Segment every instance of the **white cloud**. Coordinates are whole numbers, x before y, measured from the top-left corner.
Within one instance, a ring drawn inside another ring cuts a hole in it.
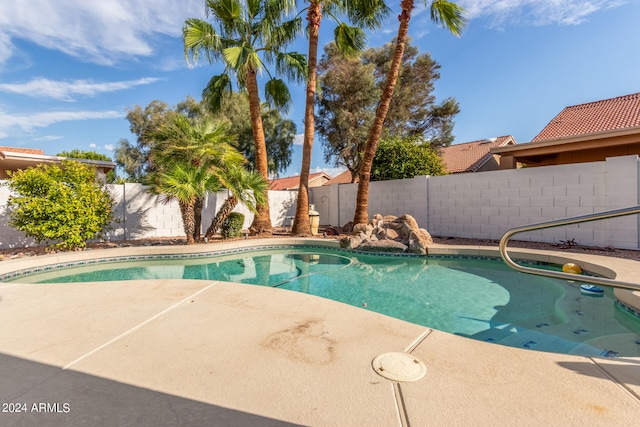
[[[36,127],[46,127],[53,124],[66,121],[87,120],[123,118],[126,115],[122,112],[116,111],[78,111],[70,112],[52,112],[38,113],[27,115],[13,115],[0,112],[0,138],[5,137],[13,130],[17,128],[27,132],[31,131]]]
[[[564,25],[577,25],[585,21],[586,17],[598,11],[619,6],[626,3],[626,0],[548,0],[544,1],[538,0],[460,0],[457,2],[467,10],[466,15],[468,19],[484,17],[490,19],[492,27],[500,27],[506,25],[531,25],[538,26],[555,24]]]
[[[94,143],[92,143],[88,146],[91,148],[95,148],[98,146]]]
[[[304,134],[296,134],[294,137],[293,145],[302,146],[304,141]]]
[[[62,137],[61,136],[47,135],[46,136],[35,138],[34,137],[34,141],[50,141],[62,139]]]
[[[113,144],[105,144],[104,147],[105,150],[108,150],[113,151],[115,147],[114,146]]]
[[[186,17],[203,17],[204,5],[203,0],[108,0],[96,1],[74,0],[30,0],[28,1],[0,1],[0,63],[7,59],[16,47],[10,41],[15,38],[26,40],[49,49],[59,50],[73,56],[100,64],[111,65],[123,58],[135,56],[147,56],[153,53],[151,42],[153,38],[163,35],[179,37]]]
[[[73,101],[73,95],[92,96],[102,93],[129,89],[140,85],[144,85],[156,82],[161,79],[148,77],[135,80],[114,82],[94,82],[90,80],[55,81],[44,78],[36,78],[26,83],[14,84],[0,83],[0,92],[14,93],[37,98],[42,98],[42,97],[65,101]]]

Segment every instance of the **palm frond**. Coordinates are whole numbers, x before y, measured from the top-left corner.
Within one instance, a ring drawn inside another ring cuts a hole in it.
[[[344,2],[343,8],[346,9],[346,14],[351,22],[356,25],[363,28],[372,29],[379,28],[385,20],[390,11],[390,9],[383,0],[351,0]]]
[[[183,29],[183,39],[185,60],[189,61],[190,56],[196,63],[201,53],[205,55],[206,59],[211,63],[215,59],[219,58],[223,46],[221,38],[212,26],[208,22],[198,19],[186,19]]]
[[[286,113],[290,107],[291,103],[291,95],[288,88],[282,79],[271,78],[265,85],[265,98],[268,103]]]
[[[361,28],[347,25],[346,23],[342,23],[336,27],[334,31],[334,35],[337,48],[342,54],[348,57],[357,56],[366,46],[366,38],[364,32]]]
[[[445,29],[449,30],[453,34],[459,37],[464,30],[467,21],[465,17],[464,18],[465,9],[457,4],[446,0],[433,0],[430,7],[431,19],[434,23],[441,25]]]
[[[232,92],[232,86],[231,79],[228,73],[223,74],[212,77],[203,91],[202,95],[203,99],[207,104],[212,112],[216,113],[220,111],[223,99]]]
[[[306,55],[295,52],[285,52],[276,54],[276,71],[277,73],[297,82],[304,82],[308,75],[308,64]]]

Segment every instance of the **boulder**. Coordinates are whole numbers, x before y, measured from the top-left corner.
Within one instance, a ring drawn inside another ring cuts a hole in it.
[[[355,249],[362,243],[362,239],[358,236],[350,236],[340,239],[340,247],[346,249]]]
[[[426,255],[428,252],[428,245],[433,243],[432,237],[427,230],[421,228],[416,230],[412,230],[410,234],[408,246],[410,251],[422,255]]]
[[[408,247],[402,243],[392,240],[371,240],[362,243],[357,249],[362,251],[379,252],[407,252]]]

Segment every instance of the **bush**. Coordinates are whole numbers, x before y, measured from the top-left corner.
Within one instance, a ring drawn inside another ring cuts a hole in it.
[[[446,174],[446,166],[435,150],[421,137],[409,137],[405,138],[397,137],[391,137],[380,141],[376,151],[372,166],[371,175],[371,181],[377,181],[397,179],[405,179],[423,175],[437,176]]]
[[[113,201],[109,193],[103,186],[96,182],[94,170],[88,166],[72,161],[64,161],[62,165],[52,164],[42,164],[36,167],[11,173],[8,185],[14,194],[9,198],[8,205],[10,216],[9,225],[21,231],[38,242],[59,242],[49,246],[68,250],[86,247],[87,240],[98,237],[108,229],[113,217],[112,209]]]
[[[236,212],[232,212],[223,223],[221,230],[221,234],[224,239],[233,238],[242,236],[242,229],[244,222],[244,214]]]

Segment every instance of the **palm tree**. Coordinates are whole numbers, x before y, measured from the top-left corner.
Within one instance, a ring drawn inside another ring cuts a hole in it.
[[[323,11],[338,21],[336,14],[346,14],[350,21],[358,26],[350,26],[345,23],[339,23],[334,32],[336,45],[342,54],[353,55],[361,51],[365,45],[364,33],[361,27],[373,29],[380,25],[380,20],[387,14],[388,9],[383,0],[309,0],[309,5],[307,12],[309,42],[308,57],[308,71],[304,123],[304,135],[302,161],[295,218],[292,232],[297,235],[310,235],[308,183],[314,135],[314,112],[316,89],[318,38]]]
[[[207,193],[218,191],[222,186],[223,181],[221,177],[226,170],[243,164],[246,159],[231,145],[233,139],[229,134],[227,125],[213,120],[207,116],[201,120],[191,120],[182,114],[174,113],[163,126],[152,132],[150,137],[155,141],[149,156],[155,171],[149,175],[154,192],[165,195],[168,200],[176,199],[179,203],[188,243],[192,243],[200,239],[201,215],[205,197]]]
[[[199,225],[196,220],[196,211],[202,208],[202,202],[207,193],[217,191],[220,186],[219,180],[208,172],[205,168],[196,166],[190,163],[182,164],[177,163],[170,166],[166,171],[154,173],[154,182],[155,180],[154,192],[163,195],[166,202],[177,200],[181,214],[184,229],[187,239],[187,244],[194,244],[198,237]]]
[[[205,0],[206,9],[211,15],[218,28],[203,20],[197,19],[187,19],[183,28],[183,40],[187,61],[190,57],[196,62],[202,53],[211,64],[214,60],[222,60],[225,65],[225,72],[211,78],[203,92],[203,96],[213,113],[220,111],[222,100],[232,92],[231,76],[234,76],[238,86],[248,93],[251,122],[256,154],[256,169],[266,181],[268,177],[268,168],[264,132],[262,124],[257,75],[267,70],[266,65],[275,63],[276,73],[298,81],[303,81],[306,74],[306,58],[297,52],[283,52],[284,47],[295,40],[301,29],[301,18],[295,18],[286,22],[283,18],[295,8],[295,0]],[[270,78],[265,85],[264,91],[267,102],[285,110],[291,104],[291,97],[288,89],[283,81],[268,74]],[[251,229],[252,234],[261,234],[270,235],[272,231],[268,201],[268,193],[265,189],[265,202],[259,204]]]
[[[387,114],[397,80],[407,37],[409,22],[414,5],[414,0],[401,0],[401,13],[399,17],[400,24],[396,38],[396,46],[390,69],[372,127],[369,133],[362,160],[359,175],[359,180],[356,204],[356,210],[353,222],[355,224],[368,222],[368,192],[371,169],[377,146],[382,130],[383,124]],[[464,9],[455,3],[445,0],[433,0],[430,6],[431,20],[457,36],[462,34],[466,21],[463,15]]]
[[[268,185],[259,173],[248,171],[242,167],[235,166],[222,170],[218,176],[224,186],[229,191],[229,195],[213,219],[211,224],[205,234],[205,238],[211,238],[222,225],[225,220],[237,205],[238,203],[242,203],[255,213],[257,204],[264,203],[264,195]]]

